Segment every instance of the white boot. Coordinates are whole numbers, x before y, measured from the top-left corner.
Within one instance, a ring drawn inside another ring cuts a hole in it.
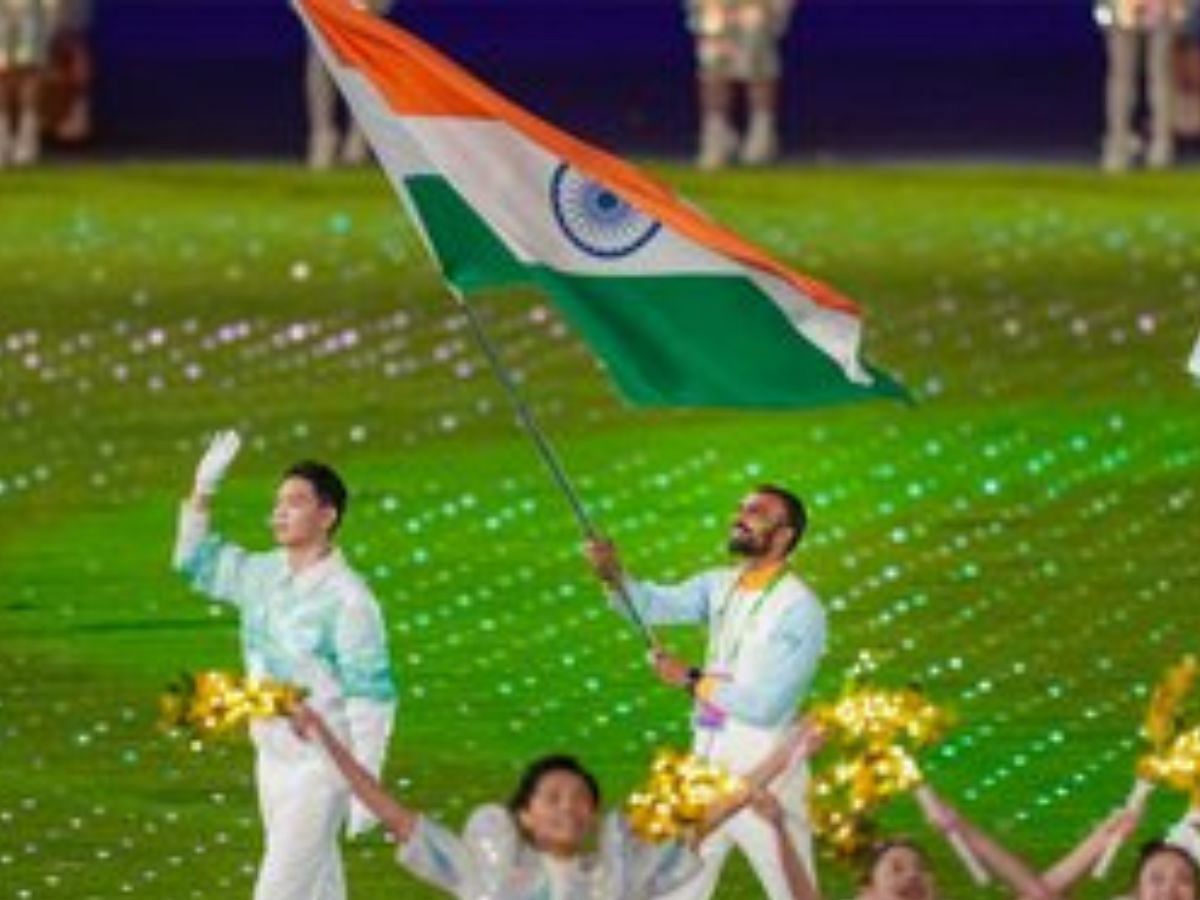
[[[11,156],[13,164],[19,167],[35,165],[40,157],[40,117],[35,110],[25,109],[20,117],[15,140],[12,147]]]
[[[1140,140],[1128,132],[1119,132],[1115,134],[1109,134],[1104,140],[1101,163],[1103,171],[1109,174],[1120,174],[1128,171],[1132,163],[1140,152],[1141,146]]]
[[[725,167],[730,161],[737,147],[737,134],[723,115],[712,113],[704,116],[702,123],[700,137],[700,148],[697,160],[698,168],[707,171],[712,171]]]
[[[752,166],[765,165],[775,160],[778,154],[778,141],[775,114],[769,111],[753,111],[745,139],[740,150],[740,158],[744,164]]]
[[[308,147],[307,163],[310,169],[317,171],[325,171],[332,167],[336,154],[338,138],[336,132],[324,129],[318,129],[310,132]]]

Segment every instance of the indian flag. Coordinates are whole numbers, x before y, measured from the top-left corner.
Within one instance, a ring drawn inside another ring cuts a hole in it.
[[[830,287],[788,267],[674,195],[671,190],[624,161],[580,141],[513,104],[422,41],[349,0],[294,0],[295,6],[396,191],[405,202],[451,287],[464,294],[501,285],[531,284],[541,288],[602,361],[624,396],[637,405],[800,407],[901,391],[886,376],[870,371],[858,358],[863,319],[857,306]]]

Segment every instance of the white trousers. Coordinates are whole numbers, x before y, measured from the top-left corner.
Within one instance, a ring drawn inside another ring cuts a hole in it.
[[[746,856],[760,883],[764,896],[772,900],[794,900],[787,883],[773,828],[752,809],[744,809],[705,839],[699,850],[702,868],[698,874],[662,898],[662,900],[706,900],[713,895],[728,854],[736,847]],[[802,764],[783,775],[770,785],[785,812],[789,837],[815,883],[815,872],[812,861],[812,836],[807,814],[806,795],[808,780],[808,767]],[[746,771],[759,761],[773,742],[760,735],[737,734],[723,736],[723,740],[704,754],[739,774]],[[705,749],[701,741],[698,749]]]
[[[261,815],[264,827],[265,849],[255,885],[254,900],[344,900],[347,896],[338,840],[348,812],[349,794],[344,782],[333,771],[318,750],[290,734],[286,723],[272,722],[269,733],[257,733],[256,777]]]
[[[1169,158],[1173,144],[1172,100],[1174,87],[1171,55],[1175,31],[1169,21],[1164,22],[1148,32],[1112,27],[1107,33],[1108,71],[1106,85],[1106,142],[1124,155],[1132,142],[1134,119],[1143,70],[1148,101],[1150,145],[1153,153]]]

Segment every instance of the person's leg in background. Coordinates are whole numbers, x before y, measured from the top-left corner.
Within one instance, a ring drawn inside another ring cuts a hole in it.
[[[746,165],[763,165],[771,162],[778,156],[780,147],[778,118],[781,68],[780,48],[788,27],[794,5],[792,0],[759,0],[755,3],[743,5],[741,75],[747,86],[748,122],[745,138],[740,149],[740,158]]]
[[[318,52],[310,47],[307,52],[305,79],[306,91],[306,107],[308,118],[308,139],[307,162],[309,167],[315,170],[328,170],[335,161],[339,139],[336,119],[337,109],[337,93],[336,88]]]
[[[700,123],[698,148],[696,163],[700,169],[710,171],[722,168],[731,161],[737,149],[738,136],[733,123],[734,84],[731,71],[734,49],[733,21],[734,0],[687,0],[688,26],[694,37],[697,97]]]
[[[1175,154],[1173,109],[1174,87],[1173,54],[1176,31],[1174,22],[1164,14],[1147,35],[1146,58],[1146,74],[1150,121],[1147,165],[1158,170],[1172,166]]]
[[[1106,37],[1108,68],[1106,77],[1105,106],[1106,129],[1102,154],[1102,167],[1106,172],[1117,173],[1126,171],[1131,164],[1137,145],[1132,128],[1132,117],[1134,112],[1140,37],[1136,30],[1115,25],[1108,26]]]

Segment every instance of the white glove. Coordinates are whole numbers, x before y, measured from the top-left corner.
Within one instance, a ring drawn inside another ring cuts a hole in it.
[[[214,436],[198,465],[195,475],[195,489],[197,493],[207,496],[214,494],[219,483],[225,475],[241,446],[241,438],[235,430],[218,431]]]

